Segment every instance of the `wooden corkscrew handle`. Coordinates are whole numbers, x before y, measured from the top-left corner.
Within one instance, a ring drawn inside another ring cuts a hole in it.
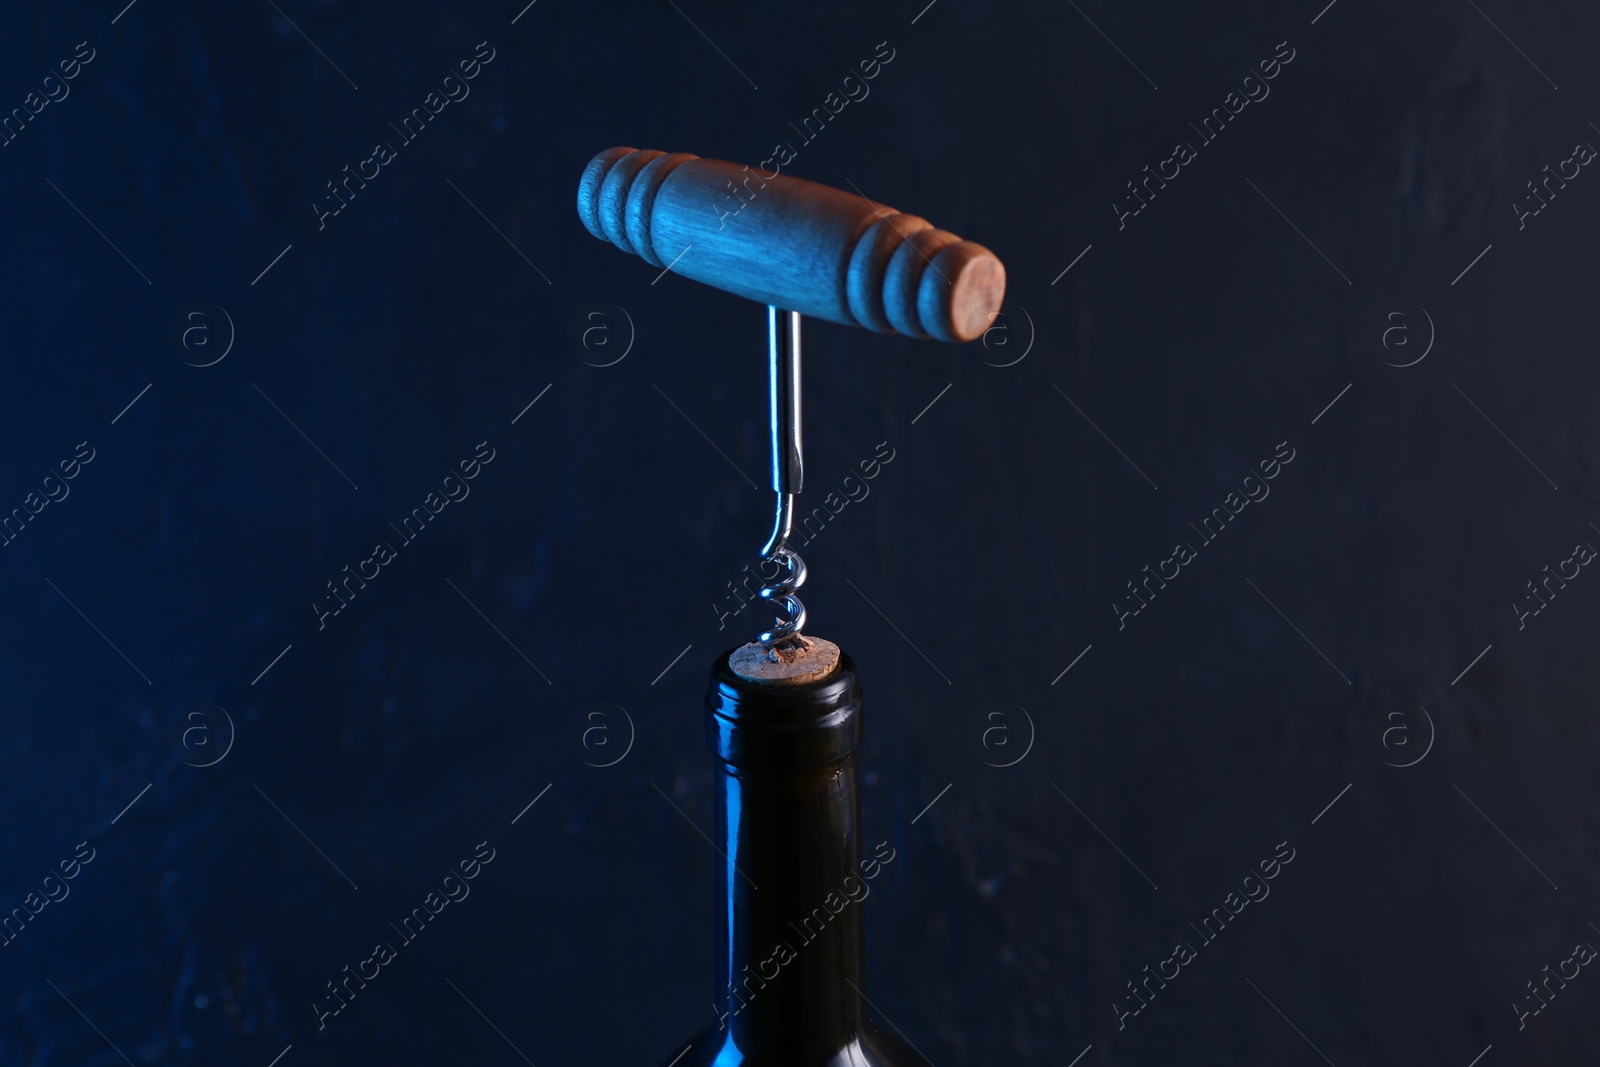
[[[793,177],[688,154],[616,147],[594,156],[581,177],[577,200],[579,216],[590,233],[661,268],[750,299],[806,315],[884,332],[955,342],[973,341],[993,324],[1004,297],[1005,269],[989,249],[861,196]]]

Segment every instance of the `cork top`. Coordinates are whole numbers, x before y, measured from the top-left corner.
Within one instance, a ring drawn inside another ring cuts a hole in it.
[[[799,635],[794,648],[776,650],[777,662],[769,658],[766,648],[757,642],[746,643],[729,656],[729,666],[741,679],[754,684],[769,686],[801,686],[821,681],[834,672],[840,662],[840,648],[826,639]]]

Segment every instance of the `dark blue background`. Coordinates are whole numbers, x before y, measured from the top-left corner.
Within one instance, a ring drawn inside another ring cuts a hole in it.
[[[113,0],[10,9],[0,20],[0,108],[16,107],[83,40],[96,57],[0,154],[5,266],[0,508],[16,507],[84,440],[96,457],[0,554],[4,631],[0,909],[16,908],[84,840],[96,857],[0,954],[0,1063],[98,1065],[316,1063],[658,1064],[711,1021],[716,855],[697,830],[714,817],[699,705],[710,660],[755,632],[753,609],[719,629],[715,604],[767,535],[764,309],[653,269],[584,233],[573,208],[578,173],[597,150],[624,144],[756,163],[884,40],[896,56],[787,170],[880,199],[995,249],[1010,272],[1004,331],[961,349],[810,323],[805,371],[808,490],[824,494],[886,440],[896,457],[805,551],[810,629],[853,653],[869,699],[863,833],[899,850],[866,907],[872,1002],[936,1064],[1248,1064],[1469,1064],[1581,1064],[1596,1044],[1600,979],[1586,971],[1519,1032],[1513,1002],[1584,939],[1600,943],[1595,642],[1600,580],[1585,573],[1519,632],[1512,604],[1600,522],[1594,279],[1600,180],[1585,172],[1520,231],[1512,207],[1528,182],[1596,133],[1595,10],[1577,3],[1131,4],[668,4],[502,3],[199,3]],[[484,840],[497,858],[320,1036],[312,1002]],[[312,204],[485,39],[497,52],[472,87],[320,232]],[[1282,840],[1296,860],[1124,1030],[1112,1005]],[[1112,204],[1283,40],[1297,57],[1143,212],[1119,230]],[[485,439],[496,459],[321,632],[311,604]],[[1112,604],[1284,440],[1297,458],[1122,631]],[[225,307],[238,333],[227,359],[172,344],[168,325],[198,301]],[[598,706],[627,709],[637,743],[607,770],[575,740]],[[614,305],[604,351],[573,342],[595,300]]]

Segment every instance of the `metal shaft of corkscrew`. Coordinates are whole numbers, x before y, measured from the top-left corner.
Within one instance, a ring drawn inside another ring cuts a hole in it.
[[[776,512],[773,531],[762,551],[763,560],[780,568],[760,591],[760,597],[781,611],[771,629],[762,632],[757,639],[773,658],[775,649],[789,646],[805,624],[805,610],[795,592],[806,579],[806,566],[788,543],[793,528],[794,498],[802,490],[803,474],[801,419],[801,314],[768,306],[770,422],[772,449],[772,482],[776,495]]]

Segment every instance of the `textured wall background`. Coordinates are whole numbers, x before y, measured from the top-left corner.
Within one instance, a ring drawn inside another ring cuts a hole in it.
[[[895,457],[805,550],[812,627],[856,656],[869,699],[864,833],[899,850],[867,902],[869,995],[935,1064],[1579,1064],[1596,1044],[1600,978],[1583,967],[1536,1016],[1528,986],[1600,936],[1595,645],[1600,587],[1573,547],[1600,543],[1594,279],[1600,183],[1573,155],[1596,131],[1595,10],[1579,3],[1008,4],[535,3],[135,2],[70,2],[3,15],[0,106],[38,110],[0,151],[7,338],[0,370],[0,505],[39,510],[0,552],[4,631],[0,907],[38,910],[0,952],[0,1064],[660,1063],[711,1018],[714,875],[710,774],[699,709],[707,664],[756,628],[753,609],[719,626],[719,603],[768,530],[763,309],[655,270],[587,236],[572,208],[578,174],[593,152],[621,143],[754,162],[795,141],[793,174],[864,192],[994,248],[1010,269],[1006,317],[983,343],[952,349],[813,323],[807,337],[808,486],[825,493],[885,441]],[[320,1031],[314,1002],[484,842],[493,858],[426,930]],[[485,440],[493,461],[323,629],[312,606]],[[411,145],[390,130],[484,40],[494,57]],[[810,145],[790,129],[884,41],[894,57]],[[1295,457],[1211,544],[1192,530],[1285,441]],[[1286,841],[1294,858],[1213,942],[1193,929]],[[1211,144],[1192,130],[1281,45],[1294,56]],[[320,230],[315,205],[382,140],[400,145],[378,176]],[[1127,585],[1183,541],[1197,553],[1136,617]],[[1127,186],[1181,142],[1197,153],[1137,216]],[[1198,954],[1138,1015],[1128,986],[1187,940]],[[1544,567],[1579,573],[1521,627]],[[1573,176],[1535,217],[1529,183],[1547,165]]]

